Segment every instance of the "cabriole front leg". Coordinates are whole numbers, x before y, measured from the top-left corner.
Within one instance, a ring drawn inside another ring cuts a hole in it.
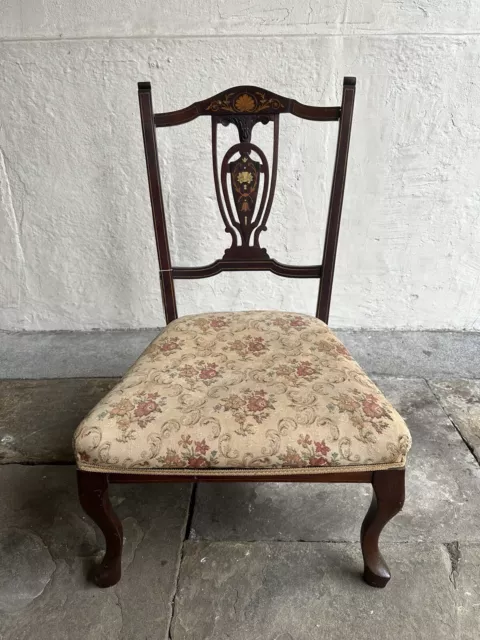
[[[93,569],[92,578],[96,585],[103,588],[113,586],[121,579],[121,560],[123,544],[123,531],[121,522],[113,510],[108,494],[108,474],[88,472],[77,470],[78,489],[80,502],[85,512],[100,528],[105,538],[106,550],[102,562]]]
[[[364,562],[364,580],[371,586],[380,588],[385,587],[392,576],[378,546],[380,534],[385,526],[403,507],[405,496],[405,469],[392,469],[394,470],[375,471],[372,478],[373,494],[371,505],[363,522],[361,530],[361,543]]]

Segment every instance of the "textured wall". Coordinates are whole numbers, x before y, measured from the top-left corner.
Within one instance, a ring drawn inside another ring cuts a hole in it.
[[[480,78],[480,4],[475,1],[407,0],[401,3],[346,1],[278,3],[271,0],[197,2],[165,0],[137,3],[132,0],[70,2],[8,0],[1,5],[0,26],[0,323],[1,329],[78,329],[157,326],[163,324],[136,93],[137,80],[152,80],[156,110],[178,109],[235,84],[256,84],[307,103],[339,104],[342,76],[357,75],[357,100],[331,317],[334,327],[480,329]],[[324,227],[336,125],[317,125],[284,116],[277,193],[265,242],[273,256],[284,262],[312,263],[321,257],[320,233]],[[200,119],[182,128],[158,132],[163,165],[171,170],[163,177],[174,259],[177,264],[204,264],[220,256],[227,242],[214,201],[207,119]],[[210,280],[177,283],[181,313],[259,307],[313,311],[316,290],[313,281],[290,281],[267,274],[222,274]],[[270,127],[255,127],[254,141],[270,146]],[[235,141],[230,127],[222,132],[226,143]]]

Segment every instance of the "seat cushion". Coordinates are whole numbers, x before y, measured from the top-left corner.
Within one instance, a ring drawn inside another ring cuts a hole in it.
[[[311,316],[275,311],[248,311],[231,313],[210,313],[183,317],[171,323],[149,346],[121,380],[77,427],[74,440],[77,464],[80,469],[114,472],[201,474],[214,472],[220,474],[303,473],[366,470],[403,467],[412,440],[405,422],[354,360],[340,341],[324,323]]]

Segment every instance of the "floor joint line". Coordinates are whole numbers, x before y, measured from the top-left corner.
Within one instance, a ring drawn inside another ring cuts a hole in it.
[[[464,436],[461,430],[457,426],[451,415],[447,411],[444,406],[440,398],[430,384],[429,379],[423,378],[438,403],[442,411],[455,429],[468,449],[477,464],[480,466],[480,460],[476,453],[474,448],[468,441]]]
[[[175,617],[176,601],[180,577],[180,573],[185,551],[185,542],[189,539],[196,499],[197,483],[193,483],[189,502],[187,515],[183,537],[180,548],[179,553],[177,569],[175,577],[175,582],[171,599],[170,609],[170,618],[168,622],[168,629],[167,636],[168,640],[173,640],[172,632],[172,628]]]

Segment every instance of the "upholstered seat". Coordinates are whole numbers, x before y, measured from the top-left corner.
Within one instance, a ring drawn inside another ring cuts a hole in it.
[[[75,435],[77,463],[80,469],[157,474],[217,472],[221,474],[250,473],[304,473],[367,469],[373,470],[403,467],[411,441],[407,425],[327,326],[315,317],[276,311],[248,311],[233,313],[211,313],[183,317],[174,321],[155,339],[121,380],[81,423]]]

